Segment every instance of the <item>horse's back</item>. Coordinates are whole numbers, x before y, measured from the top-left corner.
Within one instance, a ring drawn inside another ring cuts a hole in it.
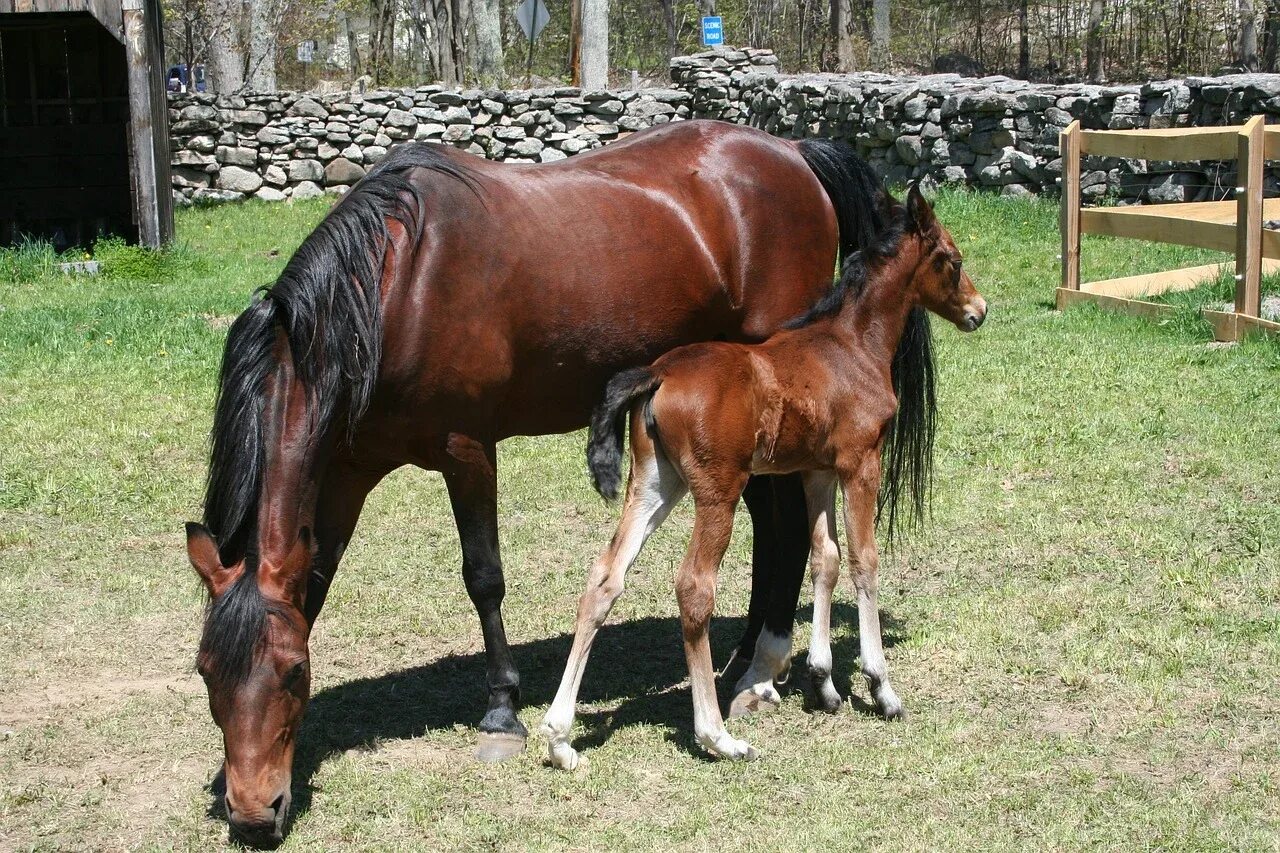
[[[571,430],[583,425],[607,378],[624,367],[647,363],[673,347],[699,339],[759,339],[808,306],[829,283],[837,239],[833,211],[819,183],[793,144],[752,129],[716,122],[677,122],[637,134],[605,148],[549,165],[509,165],[452,153],[474,178],[474,189],[444,175],[422,175],[427,224],[421,240],[411,246],[406,239],[383,294],[388,353],[394,356],[383,372],[409,382],[408,400],[433,414],[445,407],[461,428],[501,436]]]

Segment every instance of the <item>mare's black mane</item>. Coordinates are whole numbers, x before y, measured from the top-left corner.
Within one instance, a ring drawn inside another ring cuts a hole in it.
[[[399,221],[415,244],[422,236],[427,187],[413,180],[414,171],[424,170],[457,179],[475,190],[478,181],[457,158],[439,145],[407,144],[396,147],[334,207],[294,254],[273,286],[260,289],[253,304],[231,326],[222,361],[204,506],[204,521],[217,541],[224,566],[246,561],[243,575],[209,607],[201,648],[218,659],[218,677],[236,680],[246,675],[271,607],[258,590],[253,538],[265,461],[264,411],[267,378],[280,368],[285,352],[305,390],[311,431],[316,441],[343,429],[348,436],[371,403],[382,349],[380,286],[390,239],[388,220]]]

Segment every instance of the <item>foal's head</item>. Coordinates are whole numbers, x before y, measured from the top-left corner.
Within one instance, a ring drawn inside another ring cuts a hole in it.
[[[228,566],[223,564],[215,538],[203,525],[187,524],[189,559],[206,586],[210,600],[196,666],[206,684],[212,716],[224,735],[225,810],[234,835],[255,846],[273,846],[281,841],[290,803],[291,770],[297,732],[310,694],[309,627],[299,604],[300,598],[284,578],[306,577],[306,568],[313,555],[310,535],[306,527],[279,566],[251,552]]]
[[[913,185],[909,191],[904,212],[906,227],[899,257],[913,257],[915,267],[907,295],[921,306],[956,325],[962,331],[973,331],[983,323],[987,312],[986,302],[962,267],[962,256],[949,233],[938,221],[931,206],[919,191],[918,185]]]

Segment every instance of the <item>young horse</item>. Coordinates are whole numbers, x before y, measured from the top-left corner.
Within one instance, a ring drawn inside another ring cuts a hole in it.
[[[579,756],[568,743],[580,683],[593,639],[623,587],[625,573],[651,535],[688,490],[694,494],[695,518],[691,541],[675,582],[691,682],[697,742],[715,755],[735,759],[754,758],[754,748],[726,732],[717,701],[707,630],[714,603],[717,571],[729,542],[736,504],[751,474],[802,472],[808,509],[815,600],[813,640],[808,660],[827,703],[840,701],[831,683],[830,606],[839,566],[834,517],[836,482],[843,488],[849,558],[858,595],[862,669],[880,712],[890,718],[902,715],[902,707],[889,682],[882,646],[877,603],[877,556],[875,534],[879,492],[891,519],[904,489],[912,489],[919,508],[931,452],[932,374],[930,369],[904,370],[906,362],[928,366],[928,308],[968,332],[982,324],[987,306],[961,267],[961,255],[915,186],[904,207],[894,205],[892,225],[867,250],[848,259],[837,288],[804,319],[760,344],[704,343],[677,348],[647,367],[615,375],[592,419],[587,458],[597,490],[608,499],[617,495],[625,414],[631,419],[631,472],[620,524],[608,548],[593,566],[578,611],[574,643],[560,687],[542,725],[554,766],[572,770]],[[789,648],[762,662],[759,648],[749,678],[768,684],[786,662]],[[913,402],[914,412],[898,411],[899,396]],[[882,455],[889,467],[882,485]]]

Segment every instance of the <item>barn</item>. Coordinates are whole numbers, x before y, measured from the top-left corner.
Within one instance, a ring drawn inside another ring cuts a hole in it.
[[[160,0],[0,0],[0,246],[13,245],[27,239],[50,240],[58,249],[89,245],[100,235],[117,236],[154,248],[172,239],[173,220]]]

